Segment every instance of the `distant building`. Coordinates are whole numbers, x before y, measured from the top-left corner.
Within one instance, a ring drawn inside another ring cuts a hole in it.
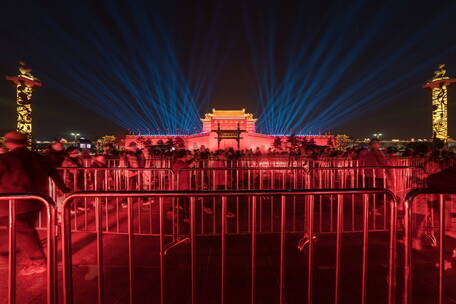
[[[92,149],[92,142],[89,140],[84,138],[80,138],[77,140],[77,144],[78,148],[83,149],[88,149],[88,150]]]

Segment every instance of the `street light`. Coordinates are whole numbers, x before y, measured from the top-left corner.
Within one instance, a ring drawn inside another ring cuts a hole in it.
[[[72,135],[74,138],[74,143],[76,143],[77,137],[81,136],[79,135],[81,134],[77,133],[72,132],[72,133],[69,134]]]
[[[380,138],[384,135],[381,133],[375,133],[374,132],[373,137],[377,139],[382,139]]]

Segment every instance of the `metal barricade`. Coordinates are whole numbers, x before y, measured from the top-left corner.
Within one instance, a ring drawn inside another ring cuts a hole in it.
[[[172,169],[140,168],[61,168],[60,170],[66,184],[74,191],[129,191],[142,190],[147,191],[166,190],[170,190],[174,188],[174,181]]]
[[[223,167],[211,168],[196,168],[182,169],[177,172],[176,182],[177,190],[187,189],[200,191],[205,190],[263,190],[286,189],[299,189],[308,188],[309,176],[307,168],[299,167],[239,167],[233,168]]]
[[[383,189],[345,189],[327,190],[316,190],[284,191],[238,191],[172,192],[168,191],[148,192],[98,192],[76,193],[66,198],[63,204],[64,215],[62,241],[63,255],[64,303],[74,303],[73,273],[72,226],[70,219],[71,204],[77,199],[90,198],[95,203],[95,229],[91,232],[95,235],[96,259],[97,297],[98,303],[104,303],[107,296],[105,289],[107,276],[105,275],[107,226],[103,225],[103,201],[119,197],[127,200],[127,208],[126,231],[122,232],[127,242],[127,267],[128,302],[133,303],[138,295],[138,270],[136,264],[134,247],[140,246],[138,239],[142,235],[136,228],[134,198],[149,197],[156,197],[158,202],[158,217],[159,233],[152,235],[158,238],[158,274],[157,301],[167,303],[166,279],[172,275],[166,269],[166,251],[175,245],[174,230],[172,235],[166,231],[165,206],[166,202],[173,198],[188,198],[189,219],[188,228],[179,232],[181,238],[177,238],[177,243],[188,242],[190,247],[189,276],[182,285],[177,281],[173,281],[173,294],[176,294],[176,283],[179,287],[179,293],[185,294],[185,284],[190,287],[188,295],[192,303],[227,303],[227,297],[233,297],[233,288],[230,284],[238,283],[231,274],[230,259],[239,258],[239,252],[234,257],[226,254],[232,250],[241,251],[245,249],[248,257],[249,282],[241,286],[248,286],[249,303],[265,303],[265,293],[269,294],[270,288],[261,288],[262,292],[258,293],[258,286],[264,283],[264,260],[263,255],[267,255],[277,281],[276,291],[268,303],[273,302],[286,303],[288,297],[306,298],[308,303],[317,302],[323,288],[324,295],[331,294],[334,303],[339,303],[344,296],[342,283],[357,284],[353,276],[349,279],[343,274],[349,264],[343,262],[347,255],[343,248],[353,248],[353,244],[344,246],[350,242],[362,240],[358,248],[361,264],[359,271],[359,287],[362,293],[354,296],[362,303],[368,303],[368,292],[373,290],[368,288],[369,268],[380,263],[369,263],[369,242],[372,238],[387,242],[385,255],[386,261],[385,302],[394,303],[396,286],[395,279],[396,274],[395,255],[396,249],[397,199],[390,191]],[[329,240],[316,240],[320,235],[317,225],[317,197],[328,197],[326,202],[335,200],[335,209],[330,211],[336,218],[330,237],[329,244],[336,243],[330,256],[331,263],[330,274],[334,283],[325,282],[323,287],[318,279],[327,268],[321,268],[323,252],[315,253],[321,246],[315,241],[325,243]],[[228,233],[229,220],[227,216],[229,206],[235,197],[242,197],[248,207],[246,221],[250,232],[247,239]],[[369,219],[370,208],[369,201],[372,195],[387,195],[389,203],[387,235],[376,236]],[[208,238],[199,230],[198,199],[217,197],[218,216],[217,223],[217,233]],[[261,218],[259,198],[268,197],[277,201],[279,211],[275,220],[278,229],[271,232],[272,238],[265,239],[259,231]],[[354,239],[347,239],[345,219],[345,198],[359,195],[359,208],[362,215],[361,227]],[[211,268],[210,274],[218,278],[210,281],[217,291],[213,299],[207,292],[213,288],[201,286],[201,263],[198,258],[198,251],[205,255],[204,250],[215,250],[220,258],[216,268]],[[301,204],[304,230],[297,233],[291,229],[287,219],[292,202],[297,200]],[[298,259],[302,265],[293,265],[287,264],[288,257],[303,253]],[[290,249],[289,244],[297,240],[297,236],[302,236],[299,243],[300,249]],[[303,291],[296,286],[303,284],[308,287]],[[119,248],[115,247],[108,251],[118,253]],[[149,277],[147,286],[152,286],[153,279]],[[200,288],[204,288],[206,294],[202,297]],[[240,292],[234,296],[242,297],[246,293]],[[233,250],[233,241],[240,242]],[[290,285],[294,282],[294,287],[287,288],[285,282]],[[214,244],[218,249],[210,249],[210,244]],[[152,252],[148,252],[148,257],[152,259]],[[277,263],[272,262],[273,257],[277,258]],[[377,249],[370,254],[379,254]],[[139,272],[146,276],[145,269]],[[240,264],[232,261],[231,266]],[[185,274],[185,269],[177,272]],[[353,259],[350,263],[357,263]],[[328,288],[329,284],[335,288]],[[378,285],[375,290],[381,289]]]
[[[58,168],[59,173],[61,174],[65,183],[73,192],[82,191],[146,191],[169,190],[175,189],[175,184],[174,172],[168,168]],[[55,186],[51,179],[50,195],[56,202],[60,201],[62,194],[58,192]]]
[[[308,188],[318,189],[333,188],[387,188],[397,195],[405,197],[406,193],[412,189],[423,186],[425,173],[423,167],[397,166],[386,166],[382,167],[368,166],[361,166],[357,167],[322,167],[310,169],[310,184],[307,185]]]
[[[47,268],[47,275],[46,279],[47,289],[47,303],[51,304],[57,301],[57,266],[55,239],[56,235],[54,202],[48,196],[30,193],[31,194],[12,194],[0,194],[0,203],[4,205],[5,201],[9,204],[8,211],[9,209],[8,232],[8,303],[16,303],[17,298],[16,294],[17,290],[16,285],[17,279],[16,266],[17,268],[16,235],[16,200],[35,200],[45,206],[45,210],[47,226],[47,258],[46,262]]]
[[[432,278],[426,277],[426,282],[421,282],[421,289],[426,288],[425,294],[431,298],[426,299],[422,299],[423,291],[420,292],[420,300],[429,301],[437,300],[437,303],[454,303],[456,299],[453,286],[450,282],[446,283],[450,276],[454,285],[454,270],[452,270],[456,265],[452,265],[456,258],[456,250],[448,252],[449,234],[455,239],[456,235],[453,231],[449,232],[448,228],[454,228],[455,223],[448,220],[454,216],[454,200],[456,192],[438,192],[425,189],[416,189],[408,193],[405,200],[404,207],[404,278],[403,303],[408,304],[413,302],[412,283],[420,278],[425,273]],[[418,258],[417,254],[423,250],[421,243],[422,240],[427,240],[427,253],[424,259],[421,255],[421,263],[417,265]],[[413,275],[417,271],[418,265],[422,268],[427,267],[426,269],[419,272],[422,274],[419,278]],[[415,217],[421,217],[421,220],[413,220]],[[413,244],[416,240],[420,248]],[[439,282],[435,286],[432,286],[434,282]],[[439,271],[435,272],[436,265]],[[419,251],[411,251],[416,248]],[[432,257],[438,256],[436,260]],[[417,206],[419,202],[422,206]],[[434,278],[438,277],[437,281]]]
[[[424,173],[423,168],[416,167],[400,166],[377,167],[361,166],[357,167],[316,167],[312,168],[296,167],[253,167],[224,167],[180,169],[177,173],[176,182],[177,190],[187,189],[194,190],[263,190],[286,189],[361,188],[377,187],[390,189],[396,194],[404,195],[410,190],[423,185],[423,180],[417,177],[419,171],[421,177]]]

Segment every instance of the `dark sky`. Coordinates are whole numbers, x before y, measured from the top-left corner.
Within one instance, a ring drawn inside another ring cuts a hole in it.
[[[195,24],[200,22],[207,31],[210,26],[216,4],[221,13],[216,32],[216,38],[219,45],[216,56],[222,64],[216,78],[214,88],[207,111],[211,108],[244,108],[256,114],[256,92],[257,84],[249,44],[250,37],[246,34],[243,17],[246,10],[256,18],[261,18],[265,10],[277,4],[280,9],[280,31],[277,43],[280,50],[285,49],[287,33],[292,33],[292,28],[287,19],[296,13],[296,9],[303,1],[254,1],[229,0],[225,1],[175,1],[163,8],[163,15],[168,17],[170,7],[173,11],[169,22],[173,26],[178,53],[183,62],[189,59],[187,54],[195,34]],[[449,18],[430,35],[426,35],[414,42],[415,47],[409,52],[420,53],[422,47],[435,44],[435,49],[427,49],[429,56],[429,67],[420,70],[402,85],[410,89],[406,93],[396,98],[394,90],[387,92],[391,98],[389,103],[373,109],[336,128],[333,132],[343,132],[358,138],[370,136],[373,132],[383,132],[386,138],[430,137],[430,92],[420,87],[431,76],[435,66],[442,62],[447,64],[448,74],[456,76],[456,63],[455,42],[456,22]],[[55,139],[76,131],[90,138],[125,132],[124,128],[94,112],[91,108],[85,107],[57,88],[44,82],[43,87],[36,90],[33,97],[34,123],[34,134],[37,139]],[[34,16],[35,11],[28,11],[27,1],[15,3],[2,4],[1,14],[0,37],[2,48],[0,52],[0,75],[12,75],[16,73],[17,61],[24,56],[28,57],[35,51],[21,32],[27,27],[40,26],[41,18],[56,19],[54,25],[61,23],[64,30],[70,21],[65,19],[66,10],[76,10],[77,1],[60,1],[58,6],[49,8],[49,16]],[[361,57],[369,57],[371,53],[393,52],[400,47],[400,40],[407,41],[407,33],[413,33],[415,26],[432,22],[433,18],[448,10],[454,19],[456,15],[452,1],[402,1],[405,8],[400,17],[400,22],[395,24],[397,31],[405,34],[400,37],[388,37],[395,29],[389,29],[380,41],[376,41]],[[0,82],[0,130],[14,129],[15,124],[15,88],[5,80]],[[314,29],[318,36],[325,20],[317,14],[329,11],[336,1],[322,1],[309,27]],[[449,89],[450,135],[456,136],[456,104],[456,88]],[[110,28],[109,14],[105,9],[106,2],[97,2],[93,7],[95,14],[110,31],[112,35],[116,35],[116,28]],[[48,57],[31,56],[32,68],[44,62],[51,72],[54,68],[54,58]],[[52,52],[56,42],[51,35],[40,42]],[[377,8],[371,5],[365,5],[365,16],[360,17],[360,24]],[[416,65],[404,55],[404,68],[413,71]],[[90,34],[82,32],[77,35],[69,31],[67,35],[77,41]],[[377,81],[384,83],[395,80],[394,72]],[[446,54],[432,62],[432,55],[453,48]],[[133,22],[134,16],[125,14],[125,23]],[[348,75],[343,80],[348,83],[358,81]],[[269,36],[265,29],[254,34]],[[19,7],[28,18],[20,18]],[[90,66],[86,66],[87,73],[94,73]],[[358,1],[347,1],[347,6],[353,5]],[[81,15],[79,22],[84,23],[86,16]],[[34,69],[36,76],[40,77],[40,69]],[[148,7],[147,1],[139,4]],[[210,64],[203,60],[199,65]],[[154,10],[160,10],[160,6],[154,6]],[[341,9],[340,14],[346,13]]]

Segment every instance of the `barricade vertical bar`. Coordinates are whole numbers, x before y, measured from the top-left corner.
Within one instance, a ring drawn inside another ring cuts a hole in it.
[[[387,215],[386,217],[387,211],[387,197],[386,193],[383,194],[383,220],[384,218],[383,224],[383,228],[381,229],[386,229],[387,225]],[[387,173],[388,175],[390,171],[385,171],[387,170],[383,169],[383,188],[385,188],[386,189],[388,185],[387,182]],[[394,178],[393,179],[393,184],[394,182],[393,189],[394,193],[397,193],[397,189],[395,187],[396,179],[398,177],[396,177]],[[395,175],[396,171],[397,170],[392,170]]]
[[[109,216],[108,203],[108,199],[106,198],[104,199],[105,203],[105,226],[106,226],[105,228],[106,232],[109,232]]]
[[[394,304],[396,300],[396,293],[395,295],[396,287],[396,257],[397,225],[397,200],[395,196],[392,196],[390,206],[391,206],[390,215],[390,226],[389,249],[389,256],[388,289],[388,304]],[[386,217],[386,213],[384,216]],[[386,199],[385,202],[386,205]]]
[[[236,233],[239,233],[240,231],[240,221],[239,204],[239,196],[236,196]]]
[[[172,214],[177,214],[176,219],[176,233],[178,237],[180,234],[181,229],[180,224],[180,209],[179,205],[181,202],[180,198],[178,197],[173,198],[173,200],[175,211],[176,212]]]
[[[282,194],[281,199],[281,218],[280,239],[280,276],[279,299],[279,303],[282,304],[284,303],[284,290],[285,258],[285,227],[286,213],[285,215],[286,210],[285,206],[286,202],[286,196]],[[272,201],[272,196],[271,199]]]
[[[165,294],[165,271],[164,266],[165,268],[164,257],[164,246],[165,248],[164,239],[164,232],[165,234],[164,227],[164,199],[161,195],[159,198],[159,220],[160,232],[159,230],[160,236],[160,304],[164,304]]]
[[[333,197],[334,196],[330,195],[330,232],[333,232],[334,230],[334,215],[333,217],[334,211],[334,202]],[[337,214],[338,216],[338,210],[336,210]],[[339,223],[336,223],[336,230],[337,228],[337,224]],[[336,219],[337,221],[337,218]]]
[[[48,217],[47,230],[47,283],[47,295],[48,303],[55,303],[57,300],[57,286],[56,282],[57,274],[57,262],[55,241],[55,232],[56,226],[55,222],[56,216],[54,206],[46,205],[47,213]]]
[[[87,210],[88,210],[87,202],[87,198],[84,197],[84,230],[88,231],[88,214]],[[82,170],[83,176],[83,191],[88,191],[87,180],[87,173],[88,173],[87,169],[83,168]],[[77,208],[76,210],[76,217],[77,215]]]
[[[116,203],[116,232],[119,233],[120,229],[120,222],[119,205],[119,199],[117,196],[116,200],[115,205]]]
[[[293,209],[292,226],[292,232],[296,232],[296,197],[294,194],[293,199]]]
[[[127,205],[128,219],[128,260],[129,266],[128,264],[129,276],[129,302],[130,304],[134,303],[134,293],[135,295],[134,286],[134,250],[133,235],[134,231],[133,210],[133,203],[131,197],[128,197],[127,201],[128,207]],[[140,204],[138,199],[137,203]],[[142,208],[139,205],[138,208]]]
[[[411,304],[411,300],[412,280],[411,282],[412,274],[411,276],[412,268],[411,254],[412,238],[411,222],[412,216],[411,218],[412,212],[412,199],[408,197],[404,200],[404,279],[403,302],[405,304]]]
[[[176,201],[176,197],[171,197],[171,201],[172,215],[172,230],[173,242],[175,242],[178,238],[179,236],[177,232],[178,230],[179,229],[175,227],[178,225],[178,214],[175,202]]]
[[[313,300],[313,269],[314,271],[313,262],[313,251],[314,217],[314,196],[309,196],[307,202],[308,200],[308,210],[307,214],[308,220],[307,219],[309,240],[308,253],[308,267],[307,300],[307,304],[312,304]]]
[[[224,182],[225,190],[228,190],[228,169],[225,169],[224,172]],[[231,173],[232,171],[230,170],[229,172]]]
[[[149,200],[152,199],[154,200],[149,204],[148,213],[149,211],[149,233],[152,234],[153,232],[153,223],[152,208],[153,210],[152,205],[153,205],[152,202],[155,202],[156,198],[157,197],[151,197],[153,198],[148,198]]]
[[[343,204],[342,195],[337,195],[337,221],[336,230],[337,228],[336,235],[336,258],[335,281],[335,297],[334,302],[337,304],[340,302],[340,279],[341,257],[341,241],[343,226],[342,219],[343,221]]]
[[[445,240],[445,207],[443,198],[443,194],[439,194],[439,225],[439,280],[439,304],[443,303],[444,276],[444,265],[445,261],[444,258],[445,250],[444,252],[445,246],[444,248]]]
[[[375,231],[376,227],[376,212],[377,206],[376,202],[377,196],[375,193],[373,196],[373,204],[372,211],[373,209],[372,216],[373,219],[372,222],[373,227],[372,227]],[[373,179],[372,177],[373,183],[373,188],[377,188],[379,185],[376,184],[376,170],[374,169],[372,169],[373,175]]]
[[[260,196],[259,199],[259,232],[261,233],[264,231],[262,230],[263,224],[263,204],[264,200],[262,196]],[[261,187],[260,189],[262,189]]]
[[[97,244],[97,270],[98,278],[97,276],[98,290],[98,303],[100,304],[104,303],[104,289],[103,256],[103,243],[102,236],[103,238],[102,229],[101,216],[102,214],[101,205],[98,197],[95,200],[95,210],[96,230],[97,236],[96,234]]]
[[[8,303],[12,304],[16,303],[16,207],[15,205],[16,201],[10,199],[9,202],[9,244],[8,242],[9,254],[8,265],[9,269],[8,292]]]
[[[213,197],[212,208],[213,212],[212,216],[213,224],[212,222],[213,229],[213,233],[216,234],[216,227],[217,229],[216,220],[216,216],[215,212],[216,208],[216,199],[217,198]]]
[[[68,208],[65,200],[62,208],[63,212],[62,231],[62,253],[63,275],[63,300],[65,304],[69,304],[73,303],[73,296],[72,273],[72,269],[71,228],[70,220],[71,220],[70,212],[71,204],[68,203],[69,207]]]
[[[226,216],[227,202],[227,198],[226,196],[222,196],[222,200],[221,229],[221,243],[222,241],[221,248],[221,300],[221,304],[225,304],[225,280],[226,272],[225,274],[226,266]]]
[[[259,172],[259,188],[260,190],[264,190],[263,183],[263,170],[260,169]],[[260,204],[260,209],[261,207],[261,202]],[[261,215],[260,216],[260,221],[261,219]],[[260,229],[261,231],[261,226]],[[259,213],[261,214],[261,212]]]
[[[320,195],[318,196],[319,200],[319,231],[320,233],[323,232],[323,209],[322,196]]]
[[[204,219],[204,200],[200,200],[200,211],[201,225],[200,230],[201,228],[201,234],[203,235],[205,233],[204,224],[205,220]]]
[[[249,233],[251,230],[251,207],[252,201],[251,196],[247,196],[247,202],[248,200],[247,208],[248,206],[247,210],[247,214],[248,212],[247,217],[248,222],[247,224],[248,228],[247,229]]]
[[[351,203],[352,201],[351,208],[351,227],[352,231],[355,231],[355,196],[353,193],[351,196]]]
[[[137,214],[138,220],[138,233],[141,234],[142,232],[142,223],[141,218],[142,218],[141,214],[141,210],[142,208],[143,202],[141,198],[137,198],[137,203],[138,209],[137,207],[138,212],[138,216]],[[140,187],[137,188],[140,188],[136,190],[139,191],[141,190]],[[138,180],[139,181],[139,175],[138,177]],[[138,181],[138,184],[139,187],[139,182]]]
[[[252,206],[251,217],[252,217],[251,224],[251,231],[252,235],[251,244],[251,304],[255,304],[256,302],[256,294],[255,296],[256,291],[255,288],[256,282],[255,278],[256,274],[256,223],[256,216],[257,202],[257,198],[256,196],[252,196]]]
[[[363,244],[362,267],[362,293],[361,302],[362,304],[366,303],[367,281],[367,272],[368,250],[368,244],[369,212],[369,208],[368,195],[363,193]]]
[[[196,226],[195,219],[195,198],[193,195],[190,199],[190,223],[191,257],[191,302],[192,304],[196,304],[196,230],[195,224]]]
[[[274,211],[274,201],[272,196],[270,199],[270,231],[271,233],[274,232],[274,218],[275,220]]]

